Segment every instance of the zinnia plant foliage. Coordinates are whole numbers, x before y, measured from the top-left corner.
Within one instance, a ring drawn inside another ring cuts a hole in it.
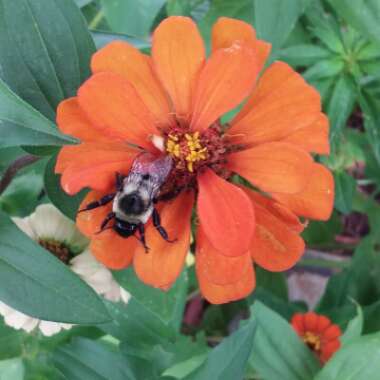
[[[195,379],[342,379],[355,371],[358,379],[377,379],[380,368],[379,305],[380,241],[376,229],[380,223],[379,190],[379,66],[380,48],[377,30],[380,23],[380,8],[375,1],[362,1],[360,13],[344,0],[289,1],[162,0],[158,1],[74,0],[0,0],[0,379]]]

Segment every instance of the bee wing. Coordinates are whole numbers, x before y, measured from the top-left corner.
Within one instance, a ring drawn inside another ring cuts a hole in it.
[[[159,157],[155,156],[150,153],[143,153],[136,158],[132,166],[131,172],[141,175],[149,174],[151,178],[149,179],[154,183],[155,187],[161,186],[165,181],[169,174],[172,168],[173,162],[171,156],[163,156]]]

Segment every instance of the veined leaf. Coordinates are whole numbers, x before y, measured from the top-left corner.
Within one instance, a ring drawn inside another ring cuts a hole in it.
[[[86,284],[66,266],[51,254],[43,249],[18,229],[5,213],[0,212],[0,276],[1,280],[0,299],[10,306],[28,315],[45,320],[82,324],[94,324],[108,321],[110,317],[102,301],[92,289]]]

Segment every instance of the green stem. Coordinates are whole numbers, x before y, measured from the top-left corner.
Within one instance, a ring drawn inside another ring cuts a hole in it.
[[[89,24],[88,28],[91,29],[96,29],[96,28],[100,22],[103,18],[104,17],[104,13],[103,10],[100,10],[95,16]]]
[[[331,269],[339,269],[341,270],[347,268],[350,264],[350,260],[344,261],[333,261],[321,259],[304,258],[306,259],[301,259],[297,266],[304,266],[315,267]]]

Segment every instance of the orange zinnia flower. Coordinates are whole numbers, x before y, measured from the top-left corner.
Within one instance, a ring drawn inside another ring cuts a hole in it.
[[[340,347],[340,337],[342,334],[338,325],[332,323],[327,317],[312,312],[308,312],[304,314],[296,313],[292,318],[291,323],[296,332],[309,348],[315,353],[322,363],[326,363]]]
[[[113,269],[125,268],[133,262],[136,274],[146,284],[168,290],[181,272],[190,244],[192,210],[196,198],[198,219],[196,242],[196,269],[202,295],[213,303],[222,303],[246,297],[256,287],[252,261],[270,271],[283,271],[294,265],[303,253],[304,243],[299,234],[304,227],[297,216],[321,220],[328,219],[332,209],[334,190],[332,175],[324,166],[313,162],[310,152],[325,154],[329,153],[328,120],[321,110],[320,94],[286,63],[275,62],[258,77],[270,52],[270,44],[256,39],[254,28],[245,22],[221,17],[212,29],[212,53],[207,59],[203,42],[195,23],[187,17],[169,17],[158,26],[153,35],[152,56],[147,56],[125,42],[113,42],[94,54],[91,64],[93,74],[79,89],[77,97],[65,100],[59,105],[57,119],[60,130],[81,140],[81,145],[64,147],[59,154],[56,171],[62,174],[62,186],[67,193],[73,194],[85,187],[92,189],[83,202],[81,208],[115,189],[115,172],[127,174],[138,151],[133,146],[155,154],[167,154],[173,158],[174,168],[165,186],[165,191],[183,190],[172,200],[158,205],[162,224],[175,242],[169,243],[161,238],[150,222],[146,225],[146,240],[150,250],[147,254],[137,239],[120,237],[112,229],[96,234],[112,205],[78,214],[77,223],[81,231],[92,239],[91,250],[99,261]],[[230,123],[222,125],[220,117],[247,99],[243,107]],[[258,189],[254,191],[230,182],[233,173],[242,176]]]

